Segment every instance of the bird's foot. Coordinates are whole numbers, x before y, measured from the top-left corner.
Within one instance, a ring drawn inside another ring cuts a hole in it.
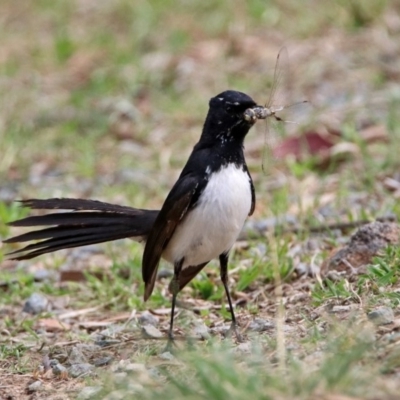
[[[237,323],[236,322],[232,322],[230,327],[225,333],[225,337],[231,337],[233,332],[236,337],[237,341],[240,343],[244,342],[243,336],[240,334]]]
[[[171,354],[174,353],[177,347],[174,336],[172,332],[168,332],[168,335],[167,344],[163,352],[170,352]]]

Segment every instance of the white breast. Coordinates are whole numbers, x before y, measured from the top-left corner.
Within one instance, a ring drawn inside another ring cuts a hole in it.
[[[210,179],[195,208],[191,210],[178,227],[163,254],[163,258],[172,263],[185,257],[183,268],[190,265],[195,266],[215,258],[227,251],[232,247],[238,236],[251,209],[251,189],[249,176],[246,172],[232,164],[228,164],[219,171],[210,175]]]

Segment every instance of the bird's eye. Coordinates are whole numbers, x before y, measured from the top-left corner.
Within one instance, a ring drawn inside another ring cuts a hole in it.
[[[232,102],[227,102],[225,106],[225,110],[229,112],[233,112],[235,113],[240,112],[242,108],[240,103],[238,102],[230,103]]]

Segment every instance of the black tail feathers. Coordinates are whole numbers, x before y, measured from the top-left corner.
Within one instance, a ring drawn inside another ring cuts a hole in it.
[[[61,198],[54,198],[44,200],[32,199],[20,201],[22,205],[32,209],[55,210],[71,210],[66,212],[59,212],[36,216],[30,216],[10,223],[7,225],[22,227],[45,226],[50,227],[15,236],[4,241],[4,243],[17,243],[31,241],[38,241],[8,254],[12,259],[19,260],[30,259],[37,256],[62,249],[82,246],[110,241],[125,238],[132,238],[138,240],[146,240],[158,214],[159,210],[145,210],[111,204],[93,200]]]

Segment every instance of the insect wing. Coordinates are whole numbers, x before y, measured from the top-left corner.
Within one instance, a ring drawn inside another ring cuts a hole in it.
[[[265,107],[271,111],[272,115],[266,118],[265,125],[264,140],[262,156],[262,169],[264,173],[267,173],[274,161],[273,158],[273,152],[272,150],[276,145],[281,135],[282,127],[278,128],[277,125],[280,120],[280,118],[274,113],[284,109],[285,99],[285,85],[288,73],[289,66],[288,53],[286,47],[282,47],[278,53],[275,65],[273,78],[268,100],[265,104]],[[271,123],[274,125],[274,129],[270,129]]]

